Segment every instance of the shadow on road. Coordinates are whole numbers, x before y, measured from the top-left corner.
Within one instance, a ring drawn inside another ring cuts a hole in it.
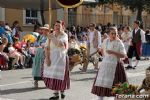
[[[37,99],[40,100],[50,100],[48,99]],[[31,99],[34,100],[38,100],[36,99]]]
[[[23,77],[20,79],[25,79],[32,78],[34,77]]]
[[[71,75],[82,74],[96,74],[97,72],[93,70],[88,70],[85,72],[79,71],[71,72]]]
[[[0,93],[1,91],[0,95],[5,95],[10,94],[21,93],[26,92],[39,90],[43,89],[47,89],[44,87],[40,87],[37,89],[36,89],[32,87],[33,88],[25,88],[15,89],[1,90]]]
[[[96,78],[94,77],[90,77],[92,78],[88,78],[76,79],[71,79],[71,81],[85,81],[94,80]]]

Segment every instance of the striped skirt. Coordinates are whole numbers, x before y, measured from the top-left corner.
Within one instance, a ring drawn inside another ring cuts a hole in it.
[[[116,69],[115,76],[114,80],[113,85],[117,84],[121,82],[122,83],[127,82],[127,79],[124,68],[123,63],[119,62],[118,63]],[[115,96],[113,95],[112,94],[112,89],[108,88],[101,87],[97,86],[95,86],[96,78],[95,79],[92,90],[91,92],[96,95],[99,96],[108,96],[106,97]]]
[[[3,70],[7,69],[8,67],[7,61],[6,57],[2,54],[0,54],[0,69]]]
[[[62,91],[66,90],[70,88],[70,84],[69,71],[69,61],[67,58],[66,70],[65,71],[64,80],[60,80],[56,79],[48,78],[43,77],[43,79],[44,83],[45,83],[46,87],[52,90],[55,90]],[[42,76],[43,76],[43,72],[42,71]]]

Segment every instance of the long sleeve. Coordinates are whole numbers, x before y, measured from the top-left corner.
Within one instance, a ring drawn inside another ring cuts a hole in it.
[[[98,32],[98,48],[101,48],[102,42],[101,34],[102,33]]]
[[[14,27],[12,31],[12,36],[15,36],[16,34],[16,29]]]
[[[119,53],[123,54],[127,54],[123,43],[120,39],[119,48]]]
[[[142,29],[140,33],[141,35],[141,39],[142,43],[145,43],[146,41],[145,37],[145,33]]]

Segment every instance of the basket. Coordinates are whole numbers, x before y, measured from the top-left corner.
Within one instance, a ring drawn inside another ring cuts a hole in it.
[[[79,54],[74,54],[73,56],[69,57],[70,63],[76,63],[81,61],[81,58]]]

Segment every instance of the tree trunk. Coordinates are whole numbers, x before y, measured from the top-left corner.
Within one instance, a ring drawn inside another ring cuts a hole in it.
[[[137,18],[136,19],[140,21],[142,21],[142,7],[138,7],[138,9],[136,10],[138,10],[137,14]]]
[[[44,11],[44,0],[40,0],[40,11],[42,23],[43,26],[45,24]]]
[[[121,24],[123,24],[123,6],[121,5],[120,11],[121,15],[121,19],[120,20]]]
[[[138,7],[138,9],[136,10],[138,10],[137,14],[137,18],[135,18],[141,22],[140,27],[141,28],[143,29],[143,25],[142,16],[142,11],[143,11],[142,7]]]

